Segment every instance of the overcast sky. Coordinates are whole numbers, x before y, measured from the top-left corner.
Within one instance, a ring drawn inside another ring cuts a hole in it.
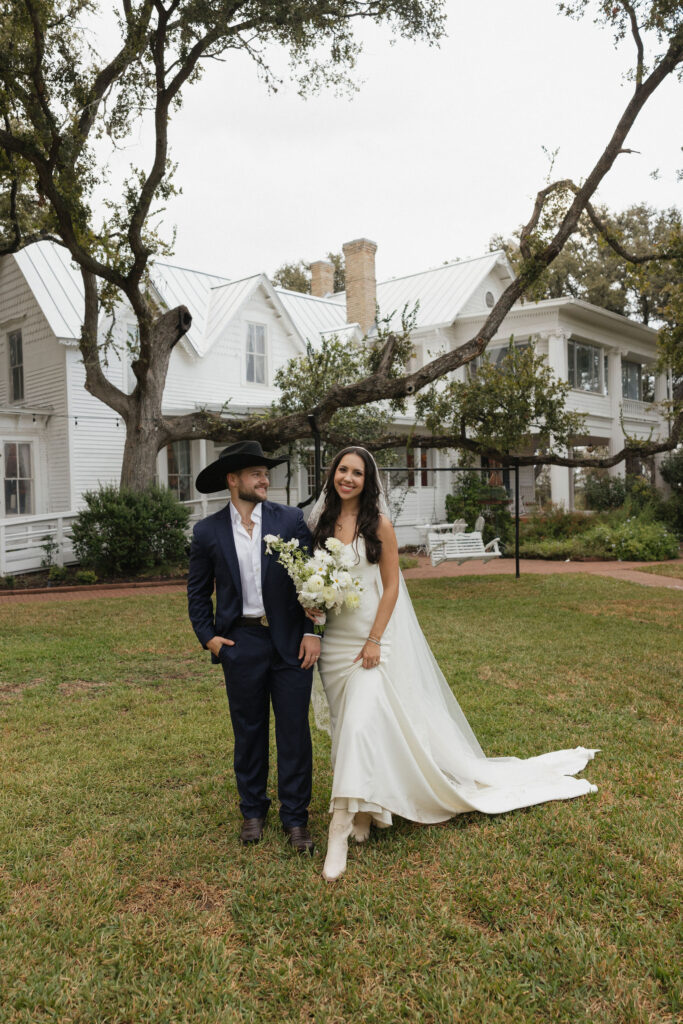
[[[428,268],[454,258],[481,255],[494,232],[509,233],[529,216],[536,191],[544,185],[549,163],[542,149],[559,150],[553,177],[584,178],[604,147],[632,90],[622,77],[634,58],[628,39],[615,51],[611,34],[588,19],[575,23],[557,13],[552,0],[449,0],[448,36],[438,49],[402,41],[391,47],[388,30],[365,29],[365,52],[359,63],[360,91],[349,99],[326,94],[302,101],[293,84],[285,84],[275,96],[267,91],[247,58],[231,55],[225,63],[212,63],[200,85],[191,87],[171,126],[172,155],[179,163],[177,181],[184,193],[170,205],[165,220],[178,226],[175,263],[236,278],[263,270],[270,273],[285,260],[320,258],[349,240],[365,235],[378,243],[378,280]],[[642,200],[660,208],[681,203],[675,172],[681,165],[681,86],[669,80],[649,102],[626,143],[642,155],[621,155],[598,197],[616,210]],[[649,177],[656,168],[662,173],[658,182]]]

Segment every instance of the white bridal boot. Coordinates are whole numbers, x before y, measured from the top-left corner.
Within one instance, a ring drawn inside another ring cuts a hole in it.
[[[326,881],[333,881],[342,875],[346,868],[348,844],[348,838],[351,832],[353,824],[353,813],[343,810],[335,810],[332,815],[328,836],[328,847],[322,875]]]
[[[351,830],[351,834],[358,843],[365,842],[369,837],[372,818],[371,814],[366,812],[357,812],[354,817]]]

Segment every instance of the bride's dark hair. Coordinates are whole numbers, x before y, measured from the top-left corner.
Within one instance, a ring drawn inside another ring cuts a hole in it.
[[[357,522],[356,533],[364,538],[367,560],[372,563],[378,563],[381,553],[382,543],[378,536],[380,518],[380,483],[374,460],[366,450],[360,447],[349,446],[338,453],[332,461],[326,479],[326,498],[317,523],[313,532],[313,548],[324,547],[326,539],[334,536],[336,520],[341,510],[341,500],[334,486],[334,477],[338,467],[345,455],[354,454],[361,458],[364,464],[365,473],[363,490],[361,494]]]

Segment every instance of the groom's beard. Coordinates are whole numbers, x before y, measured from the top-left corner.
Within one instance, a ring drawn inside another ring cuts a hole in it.
[[[267,497],[267,492],[264,494],[253,489],[251,490],[239,488],[238,491],[238,496],[240,500],[247,502],[251,502],[255,504],[264,502]]]

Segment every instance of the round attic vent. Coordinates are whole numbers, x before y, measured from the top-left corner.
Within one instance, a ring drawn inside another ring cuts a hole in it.
[[[487,291],[485,295],[485,302],[488,308],[493,308],[495,300],[492,291]]]

